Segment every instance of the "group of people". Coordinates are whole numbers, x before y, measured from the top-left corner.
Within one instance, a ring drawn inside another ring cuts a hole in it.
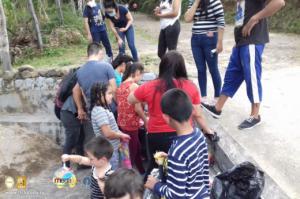
[[[284,0],[272,0],[268,1],[260,0],[237,0],[237,9],[235,35],[236,45],[233,49],[229,64],[224,79],[224,84],[221,90],[221,79],[218,67],[218,55],[223,49],[222,43],[224,28],[224,13],[222,4],[220,0],[198,0],[190,1],[188,9],[184,16],[187,22],[193,21],[191,44],[193,54],[198,71],[198,78],[200,90],[188,77],[184,59],[180,52],[176,51],[180,29],[181,0],[161,0],[159,6],[153,9],[155,16],[160,17],[161,25],[158,46],[158,56],[160,57],[159,72],[157,79],[139,85],[144,69],[143,64],[139,62],[137,51],[134,44],[134,30],[132,25],[133,19],[128,9],[118,4],[113,0],[104,0],[103,4],[98,4],[91,0],[87,4],[84,15],[88,36],[91,42],[87,48],[88,61],[76,71],[77,84],[73,87],[72,94],[64,103],[61,112],[61,120],[66,130],[66,139],[62,159],[70,167],[70,161],[87,166],[92,166],[91,198],[102,198],[141,198],[144,185],[160,197],[171,198],[209,198],[209,177],[208,154],[205,137],[214,142],[218,141],[219,137],[207,124],[203,116],[201,106],[215,117],[220,117],[222,109],[228,97],[232,97],[244,80],[247,86],[247,93],[252,105],[251,116],[239,125],[240,129],[251,128],[260,123],[259,106],[262,99],[261,78],[261,62],[264,46],[268,41],[268,35],[266,17],[273,15],[284,5]],[[167,182],[160,182],[149,174],[156,165],[153,154],[158,151],[163,152],[168,157]],[[141,175],[130,169],[120,169],[120,147],[123,143],[129,143],[129,151],[131,163]],[[112,53],[104,22],[104,15],[107,19],[119,45],[119,55],[112,61]],[[142,125],[147,131],[148,165],[144,168],[141,153],[141,147],[138,132]],[[211,104],[206,99],[206,63],[212,76],[215,93],[215,103]],[[132,57],[125,54],[125,36],[131,51]],[[102,61],[104,57],[102,47],[101,42],[112,64]],[[73,148],[77,148],[77,155],[71,155]],[[147,105],[147,114],[144,110]]]

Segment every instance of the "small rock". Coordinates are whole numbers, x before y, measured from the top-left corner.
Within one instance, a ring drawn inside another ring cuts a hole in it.
[[[5,71],[3,75],[3,80],[10,81],[14,78],[15,74],[15,72],[13,71]]]
[[[46,75],[48,71],[49,70],[44,69],[40,69],[39,71],[38,69],[39,76],[44,77],[46,77]]]
[[[23,79],[30,78],[35,78],[39,76],[37,75],[39,75],[37,71],[30,71],[24,70],[26,71],[22,71],[20,74]]]
[[[30,72],[34,71],[34,67],[33,67],[29,65],[24,65],[20,67],[19,66],[18,70],[20,73],[24,71],[29,71]]]

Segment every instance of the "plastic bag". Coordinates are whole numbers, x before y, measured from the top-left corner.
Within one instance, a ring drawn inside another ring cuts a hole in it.
[[[132,168],[132,164],[131,163],[129,151],[128,142],[121,142],[119,147],[120,163],[120,167],[122,168],[126,168],[130,169]]]
[[[72,188],[76,186],[77,182],[77,181],[76,177],[71,169],[69,169],[64,163],[63,167],[62,167],[55,171],[53,179],[53,182],[59,189],[68,187]]]
[[[263,191],[264,186],[265,182],[264,176],[264,172],[260,170],[251,163],[249,162],[244,162],[229,170],[216,176],[213,183],[211,191],[211,198],[214,199],[259,199]]]
[[[160,199],[159,197],[152,192],[153,191],[149,189],[145,189],[143,197],[143,199]],[[160,177],[160,173],[159,169],[156,168],[152,170],[150,175],[152,175],[152,176],[157,178],[158,180]]]

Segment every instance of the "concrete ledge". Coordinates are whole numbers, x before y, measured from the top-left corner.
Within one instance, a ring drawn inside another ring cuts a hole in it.
[[[22,127],[26,128],[34,132],[46,135],[47,136],[54,140],[58,145],[63,145],[64,141],[64,129],[60,121],[52,114],[37,114],[33,115],[23,114],[1,114],[0,119],[0,124],[8,126],[18,125]]]
[[[259,167],[258,163],[253,159],[249,153],[220,125],[222,124],[217,124],[214,122],[215,126],[214,127],[218,133],[221,139],[215,146],[214,153],[215,157],[215,161],[220,170],[223,171],[227,170],[240,163],[245,161],[249,161],[258,166]],[[272,177],[268,175],[268,171],[264,170],[265,176],[265,185],[263,193],[263,198],[268,199],[290,199],[287,195],[272,178]],[[207,117],[210,123],[213,123],[214,119],[207,115]]]

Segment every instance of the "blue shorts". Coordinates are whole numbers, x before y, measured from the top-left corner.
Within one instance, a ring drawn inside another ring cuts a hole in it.
[[[244,80],[245,80],[247,91],[247,95],[251,103],[260,103],[262,100],[262,86],[261,82],[262,66],[261,64],[262,60],[262,56],[265,45],[257,45],[252,44],[248,45],[240,46],[233,48],[229,63],[225,74],[223,87],[221,93],[221,94],[226,96],[233,97],[236,92]]]

